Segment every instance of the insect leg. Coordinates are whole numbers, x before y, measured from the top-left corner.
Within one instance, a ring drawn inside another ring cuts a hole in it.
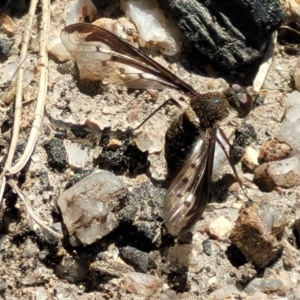
[[[172,103],[177,107],[182,110],[183,110],[183,108],[181,104],[179,102],[172,98],[170,98],[167,100],[156,109],[146,118],[135,128],[132,130],[134,131],[138,130],[140,128],[154,115],[162,108],[169,104],[170,103]]]
[[[239,176],[236,169],[235,165],[234,165],[232,157],[228,154],[223,144],[219,138],[217,136],[217,141],[219,145],[225,154],[228,160],[236,178],[238,182],[242,189],[243,189],[243,185],[242,181]],[[231,149],[232,146],[229,141],[224,132],[221,128],[218,128],[219,131],[223,139]]]
[[[221,141],[220,141],[217,136],[217,141],[220,146],[224,152],[228,160],[236,178],[244,194],[249,201],[252,201],[248,196],[246,192],[245,193],[244,185],[238,174],[235,166],[233,162],[233,158],[229,155],[228,154],[224,146]],[[229,141],[224,132],[221,128],[218,128],[220,133],[222,137],[229,147],[233,147],[232,146]]]

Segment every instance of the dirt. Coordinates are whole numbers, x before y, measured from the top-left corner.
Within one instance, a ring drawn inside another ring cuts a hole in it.
[[[0,299],[221,299],[299,299],[300,266],[299,236],[293,227],[294,221],[300,217],[299,185],[288,188],[276,188],[266,194],[250,181],[252,175],[237,165],[238,172],[245,184],[246,195],[234,179],[228,162],[224,165],[216,183],[212,185],[211,198],[204,214],[192,231],[176,241],[167,232],[163,222],[161,206],[168,182],[165,181],[167,174],[163,148],[164,135],[169,125],[180,113],[177,107],[170,105],[157,112],[141,129],[151,134],[159,147],[147,156],[148,164],[142,156],[143,166],[136,172],[138,161],[130,171],[130,164],[124,163],[120,169],[107,166],[121,178],[128,193],[119,212],[119,227],[107,236],[89,246],[73,246],[66,232],[63,240],[58,240],[35,223],[29,215],[23,203],[8,184],[4,196],[5,202],[2,212],[0,226]],[[57,202],[63,191],[85,176],[99,168],[98,151],[103,150],[103,129],[109,126],[116,145],[127,143],[126,129],[135,127],[168,98],[189,97],[173,90],[153,91],[129,90],[125,87],[79,81],[74,61],[60,63],[50,57],[49,62],[49,78],[44,120],[32,158],[23,170],[13,178],[29,200],[33,211],[46,224],[60,230],[58,224],[63,220]],[[239,215],[240,208],[249,204],[249,198],[255,202],[264,199],[282,214],[286,216],[287,222],[281,242],[282,250],[266,267],[260,268],[247,261],[241,251],[229,241],[228,235],[210,234],[209,225],[224,216],[233,227]],[[252,111],[245,121],[253,125],[258,138],[250,145],[258,150],[264,142],[272,140],[283,119],[285,96],[295,90],[291,73],[299,58],[299,52],[288,52],[282,35],[276,45],[270,69],[260,94],[264,101]],[[182,54],[167,59],[154,50],[144,49],[144,51],[201,92],[209,91],[216,86],[224,86],[224,79],[235,77],[243,84],[247,85],[252,82],[260,62],[237,70],[225,71],[206,63],[196,63],[189,58],[193,57],[187,44]],[[32,62],[30,80],[24,84],[24,106],[16,161],[24,149],[31,126],[37,89],[37,70]],[[12,123],[12,104],[2,103],[0,115],[2,133],[1,158],[3,163],[7,151]],[[60,157],[66,139],[87,153],[83,169],[70,168],[65,157]],[[14,60],[19,54],[18,49],[26,22],[26,10],[16,13],[13,19],[16,30],[13,36],[15,42],[9,56],[1,56],[1,66],[5,65],[8,59]],[[59,36],[65,1],[52,2],[50,38]],[[150,296],[141,296],[142,282],[132,284],[137,286],[137,292],[132,287],[129,274],[134,271],[154,276],[144,280],[149,283]],[[87,119],[100,130],[84,132],[71,130],[71,126],[84,125]],[[10,90],[2,78],[1,97]],[[35,39],[30,46],[31,54],[36,55]],[[224,129],[228,134],[234,131],[235,126]],[[1,39],[8,38],[1,32]]]

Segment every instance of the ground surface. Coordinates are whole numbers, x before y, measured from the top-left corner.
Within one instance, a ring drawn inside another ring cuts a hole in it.
[[[299,299],[300,265],[299,245],[291,228],[299,208],[299,187],[279,189],[264,193],[247,180],[251,175],[243,175],[239,167],[239,172],[247,183],[247,195],[254,199],[267,199],[288,221],[283,238],[284,252],[265,268],[259,269],[248,264],[239,250],[230,243],[228,236],[216,239],[210,235],[208,228],[212,221],[225,217],[233,225],[238,217],[240,207],[248,201],[237,183],[232,183],[226,191],[224,180],[213,186],[212,199],[202,218],[195,226],[193,240],[190,244],[184,239],[179,246],[164,230],[160,209],[164,192],[163,188],[166,171],[163,149],[164,134],[170,123],[179,113],[174,105],[161,110],[143,126],[143,131],[152,133],[160,151],[149,154],[150,168],[146,175],[145,171],[138,175],[125,172],[119,176],[131,195],[125,202],[133,207],[138,206],[140,215],[135,216],[144,220],[152,233],[161,233],[154,242],[146,236],[147,230],[141,230],[131,219],[127,223],[122,220],[115,231],[95,244],[85,247],[71,247],[67,239],[58,242],[47,235],[30,219],[24,207],[13,192],[6,192],[5,207],[0,225],[0,298],[9,299],[147,299],[142,296],[127,292],[123,277],[130,269],[158,277],[159,283],[152,293],[151,299],[216,299],[285,299]],[[18,178],[22,191],[30,198],[33,210],[48,225],[61,221],[61,215],[57,205],[57,200],[69,182],[83,172],[71,169],[66,162],[66,168],[52,167],[45,146],[55,135],[79,146],[88,155],[83,170],[93,171],[99,168],[94,159],[102,132],[79,139],[70,135],[70,124],[84,124],[87,118],[98,124],[101,129],[110,125],[112,132],[136,126],[152,111],[170,97],[177,98],[182,95],[175,91],[166,90],[159,93],[146,91],[128,90],[124,87],[89,85],[76,81],[74,62],[60,64],[50,59],[46,112],[49,118],[45,120],[30,164]],[[286,95],[293,90],[291,72],[299,58],[298,53],[287,54],[283,45],[278,43],[275,48],[273,62],[261,92],[265,103],[256,108],[246,120],[254,126],[258,137],[253,146],[259,149],[263,142],[272,139],[284,115],[284,102]],[[218,84],[218,78],[237,76],[244,85],[252,81],[255,67],[223,72],[208,64],[189,61],[188,48],[184,54],[166,61],[157,53],[154,58],[192,85],[195,89],[203,92]],[[31,102],[35,99],[35,69],[32,68],[31,86],[26,86],[28,104],[24,108],[22,128],[19,144],[21,152],[29,130],[32,114]],[[51,38],[59,36],[64,4],[55,0],[51,14]],[[13,18],[16,24],[15,43],[20,40],[26,21],[25,15]],[[126,247],[142,251],[147,263],[137,263],[140,253],[128,254]],[[129,264],[112,267],[114,259],[123,251],[123,259]],[[9,118],[10,109],[1,110],[2,131]],[[282,282],[269,287],[268,279],[278,279]],[[16,60],[18,47],[14,46],[15,50],[8,59]],[[205,240],[211,247],[211,253],[202,247]],[[230,167],[225,165],[222,174],[230,174]],[[177,297],[169,291],[165,292],[169,287],[177,292]],[[247,285],[250,281],[256,282],[253,286]],[[139,203],[138,195],[144,195]],[[5,58],[0,64],[8,63]],[[190,261],[185,260],[189,254]],[[258,283],[257,279],[265,280]]]

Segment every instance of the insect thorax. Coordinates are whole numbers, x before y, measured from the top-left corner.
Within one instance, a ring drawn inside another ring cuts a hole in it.
[[[214,127],[217,122],[222,120],[228,116],[229,110],[229,106],[227,97],[223,93],[215,92],[212,92],[204,94],[199,94],[191,99],[190,106],[193,110],[199,120],[200,126],[202,128],[209,128]]]

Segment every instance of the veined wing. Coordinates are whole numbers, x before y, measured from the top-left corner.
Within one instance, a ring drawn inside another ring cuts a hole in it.
[[[158,63],[105,29],[95,25],[82,23],[76,23],[68,26],[64,28],[61,34],[61,39],[66,48],[75,59],[81,69],[82,68],[91,80],[100,80],[137,89],[153,88],[158,89],[171,88],[180,90],[194,94],[196,94],[193,88],[171,72]]]
[[[164,199],[164,219],[169,232],[173,235],[177,236],[192,227],[204,212],[207,202],[212,172],[217,129],[213,128],[210,136],[201,138],[197,141],[193,147],[190,155],[183,167],[171,184]],[[209,128],[206,133],[210,130]]]

